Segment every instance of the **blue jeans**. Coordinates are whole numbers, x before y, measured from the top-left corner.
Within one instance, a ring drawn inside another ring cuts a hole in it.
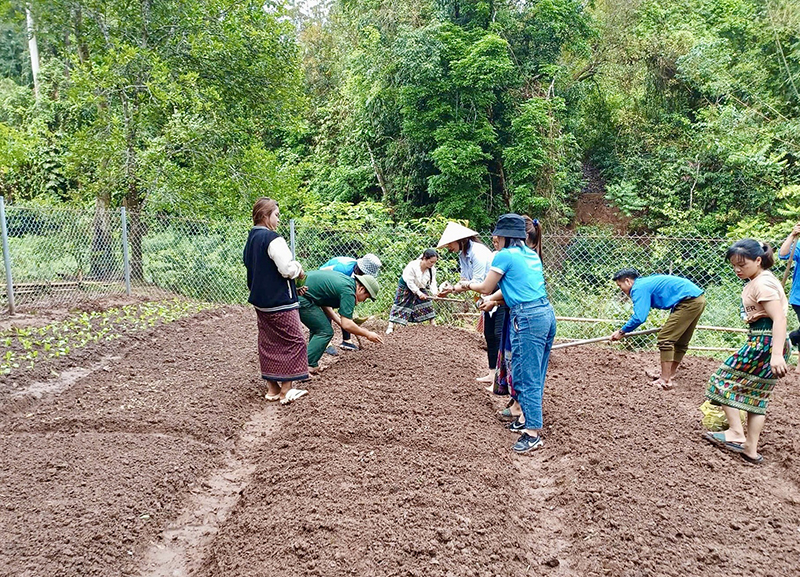
[[[553,309],[546,297],[535,301],[520,303],[510,308],[510,330],[512,353],[512,376],[514,387],[517,393],[517,400],[525,417],[526,429],[541,429],[543,425],[542,402],[545,378],[552,346],[556,332],[556,323]]]

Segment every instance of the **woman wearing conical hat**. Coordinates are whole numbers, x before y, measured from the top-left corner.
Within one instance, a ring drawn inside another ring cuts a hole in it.
[[[469,228],[454,222],[448,222],[447,226],[440,239],[437,248],[446,248],[452,252],[458,253],[460,272],[460,280],[466,283],[471,282],[482,283],[489,271],[493,256],[492,250],[482,243],[477,232]],[[483,313],[484,335],[486,339],[489,368],[488,375],[475,379],[480,382],[493,383],[495,374],[501,334],[500,329],[503,325],[503,320],[497,310],[493,313]],[[448,291],[440,291],[440,296],[444,296]],[[463,291],[456,287],[455,292]]]

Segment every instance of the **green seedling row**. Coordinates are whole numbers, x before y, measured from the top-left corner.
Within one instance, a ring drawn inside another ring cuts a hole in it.
[[[32,368],[39,362],[68,355],[72,352],[92,344],[111,341],[126,335],[150,329],[213,308],[211,303],[174,299],[163,301],[157,301],[125,306],[101,311],[83,312],[71,318],[39,327],[28,327],[14,328],[0,334],[1,351],[0,358],[0,374],[7,375],[22,368]]]

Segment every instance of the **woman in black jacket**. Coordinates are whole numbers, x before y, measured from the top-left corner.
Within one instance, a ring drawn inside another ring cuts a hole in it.
[[[256,201],[252,213],[254,225],[249,234],[243,257],[247,272],[247,284],[250,291],[249,301],[256,309],[258,325],[258,349],[262,378],[267,381],[268,389],[265,399],[287,404],[306,394],[305,390],[292,388],[294,381],[308,380],[307,348],[301,326],[295,278],[304,278],[303,266],[293,258],[284,238],[276,232],[279,222],[279,209],[276,201],[262,196]]]

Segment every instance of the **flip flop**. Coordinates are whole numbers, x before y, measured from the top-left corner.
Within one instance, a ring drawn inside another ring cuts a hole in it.
[[[754,458],[749,456],[743,452],[741,452],[740,455],[745,461],[751,464],[756,465],[761,464],[763,461],[763,456],[760,454],[756,454],[758,455]]]
[[[514,421],[518,415],[511,412],[510,408],[506,407],[498,412],[498,417],[501,421],[508,422]]]
[[[265,399],[270,402],[280,401],[280,393],[272,395],[268,393],[265,395]]]
[[[709,432],[704,433],[704,439],[721,448],[737,453],[743,454],[743,444],[740,442],[726,441],[724,432]]]
[[[284,398],[280,400],[281,405],[286,405],[308,394],[307,390],[293,388],[288,391],[287,392]]]

